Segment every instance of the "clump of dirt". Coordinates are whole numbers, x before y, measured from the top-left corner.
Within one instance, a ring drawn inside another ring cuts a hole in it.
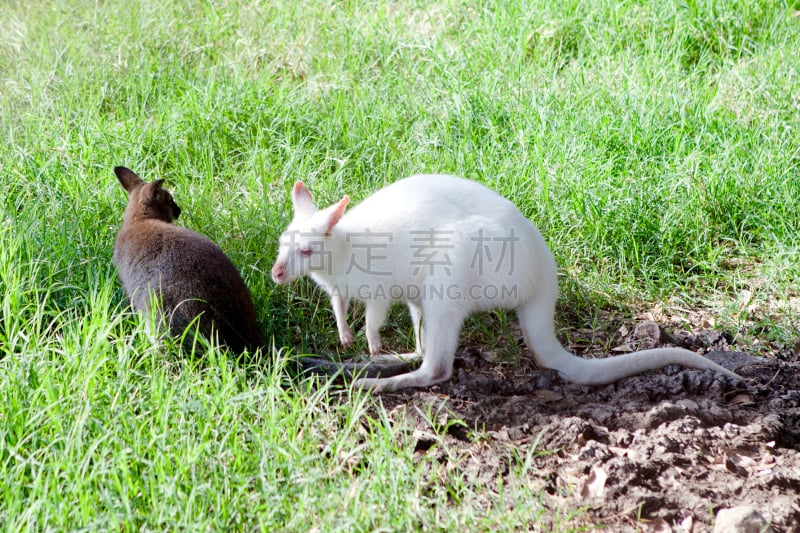
[[[800,512],[800,364],[722,350],[705,354],[744,377],[744,382],[705,371],[669,367],[604,386],[581,386],[564,381],[556,372],[538,369],[525,349],[519,362],[508,363],[475,347],[460,348],[452,381],[427,389],[381,395],[384,407],[414,425],[418,452],[462,458],[462,471],[485,487],[526,483],[541,489],[543,504],[559,518],[583,509],[570,526],[606,527],[613,531],[710,531],[718,510],[743,505],[753,506],[775,531],[798,531]],[[660,329],[645,325],[619,350],[638,349],[643,336],[647,348],[665,341]],[[711,331],[680,342],[686,346],[723,344],[723,336]],[[535,449],[531,463],[520,478],[501,458],[527,456]],[[464,424],[433,422],[421,413],[433,413]],[[443,433],[436,445],[426,434]]]

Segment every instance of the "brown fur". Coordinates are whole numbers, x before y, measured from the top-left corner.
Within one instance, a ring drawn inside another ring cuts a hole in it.
[[[263,338],[256,321],[255,309],[249,292],[237,270],[220,248],[209,239],[193,231],[173,224],[181,212],[169,192],[162,188],[163,179],[147,183],[126,167],[115,167],[115,172],[124,189],[128,192],[128,202],[114,248],[113,261],[125,292],[134,308],[143,312],[149,312],[151,302],[161,302],[157,314],[160,324],[165,321],[172,336],[180,337],[195,319],[200,333],[210,339],[215,333],[220,343],[226,345],[234,352],[252,351],[263,345]]]

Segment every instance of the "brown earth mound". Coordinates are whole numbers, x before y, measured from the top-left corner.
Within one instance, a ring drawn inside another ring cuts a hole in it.
[[[419,454],[435,454],[456,465],[460,474],[486,487],[527,483],[539,488],[548,511],[541,526],[548,527],[548,517],[559,517],[558,526],[596,527],[614,531],[711,531],[718,511],[744,505],[751,506],[774,531],[800,531],[800,363],[749,356],[741,352],[717,351],[706,355],[744,376],[743,382],[709,372],[670,367],[606,386],[590,387],[566,383],[556,372],[539,370],[523,349],[521,361],[499,362],[495,354],[467,346],[458,352],[453,380],[430,389],[383,395],[381,400],[394,416],[412,421]],[[513,471],[511,457],[532,457],[531,465],[521,477]],[[709,345],[718,334],[705,331],[702,344]],[[671,339],[687,346],[698,339]],[[563,517],[580,510],[584,512],[565,522]],[[438,413],[436,422],[420,414]],[[438,431],[443,437],[429,438]]]

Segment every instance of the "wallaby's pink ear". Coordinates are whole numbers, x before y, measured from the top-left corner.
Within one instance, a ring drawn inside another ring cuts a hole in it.
[[[330,236],[335,226],[340,220],[343,215],[350,200],[349,196],[345,195],[339,202],[328,208],[330,213],[326,222],[325,237]]]
[[[136,174],[128,168],[121,166],[115,166],[114,171],[119,181],[125,190],[129,193],[146,183]]]
[[[291,196],[294,210],[296,215],[306,216],[315,212],[316,208],[314,205],[312,196],[310,192],[302,181],[297,181],[292,190]]]

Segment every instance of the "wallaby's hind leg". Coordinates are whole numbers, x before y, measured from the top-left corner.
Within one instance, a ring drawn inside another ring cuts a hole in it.
[[[347,322],[347,312],[349,305],[349,301],[344,298],[341,294],[333,294],[331,297],[331,303],[335,318],[340,339],[343,346],[347,346],[353,342],[353,333]]]
[[[380,334],[380,330],[384,323],[391,302],[388,300],[380,299],[367,301],[365,305],[366,334],[370,355],[374,356],[379,354],[382,348],[382,344]]]
[[[424,353],[424,341],[422,337],[423,332],[422,323],[422,308],[416,303],[409,301],[407,304],[414,330],[415,342],[415,353],[420,356]]]
[[[457,348],[460,329],[463,321],[463,316],[454,316],[440,308],[436,312],[424,311],[422,327],[426,330],[426,345],[422,364],[418,370],[388,378],[366,378],[357,380],[353,385],[376,392],[390,392],[411,387],[427,387],[437,383],[447,381],[452,376],[454,355]]]

